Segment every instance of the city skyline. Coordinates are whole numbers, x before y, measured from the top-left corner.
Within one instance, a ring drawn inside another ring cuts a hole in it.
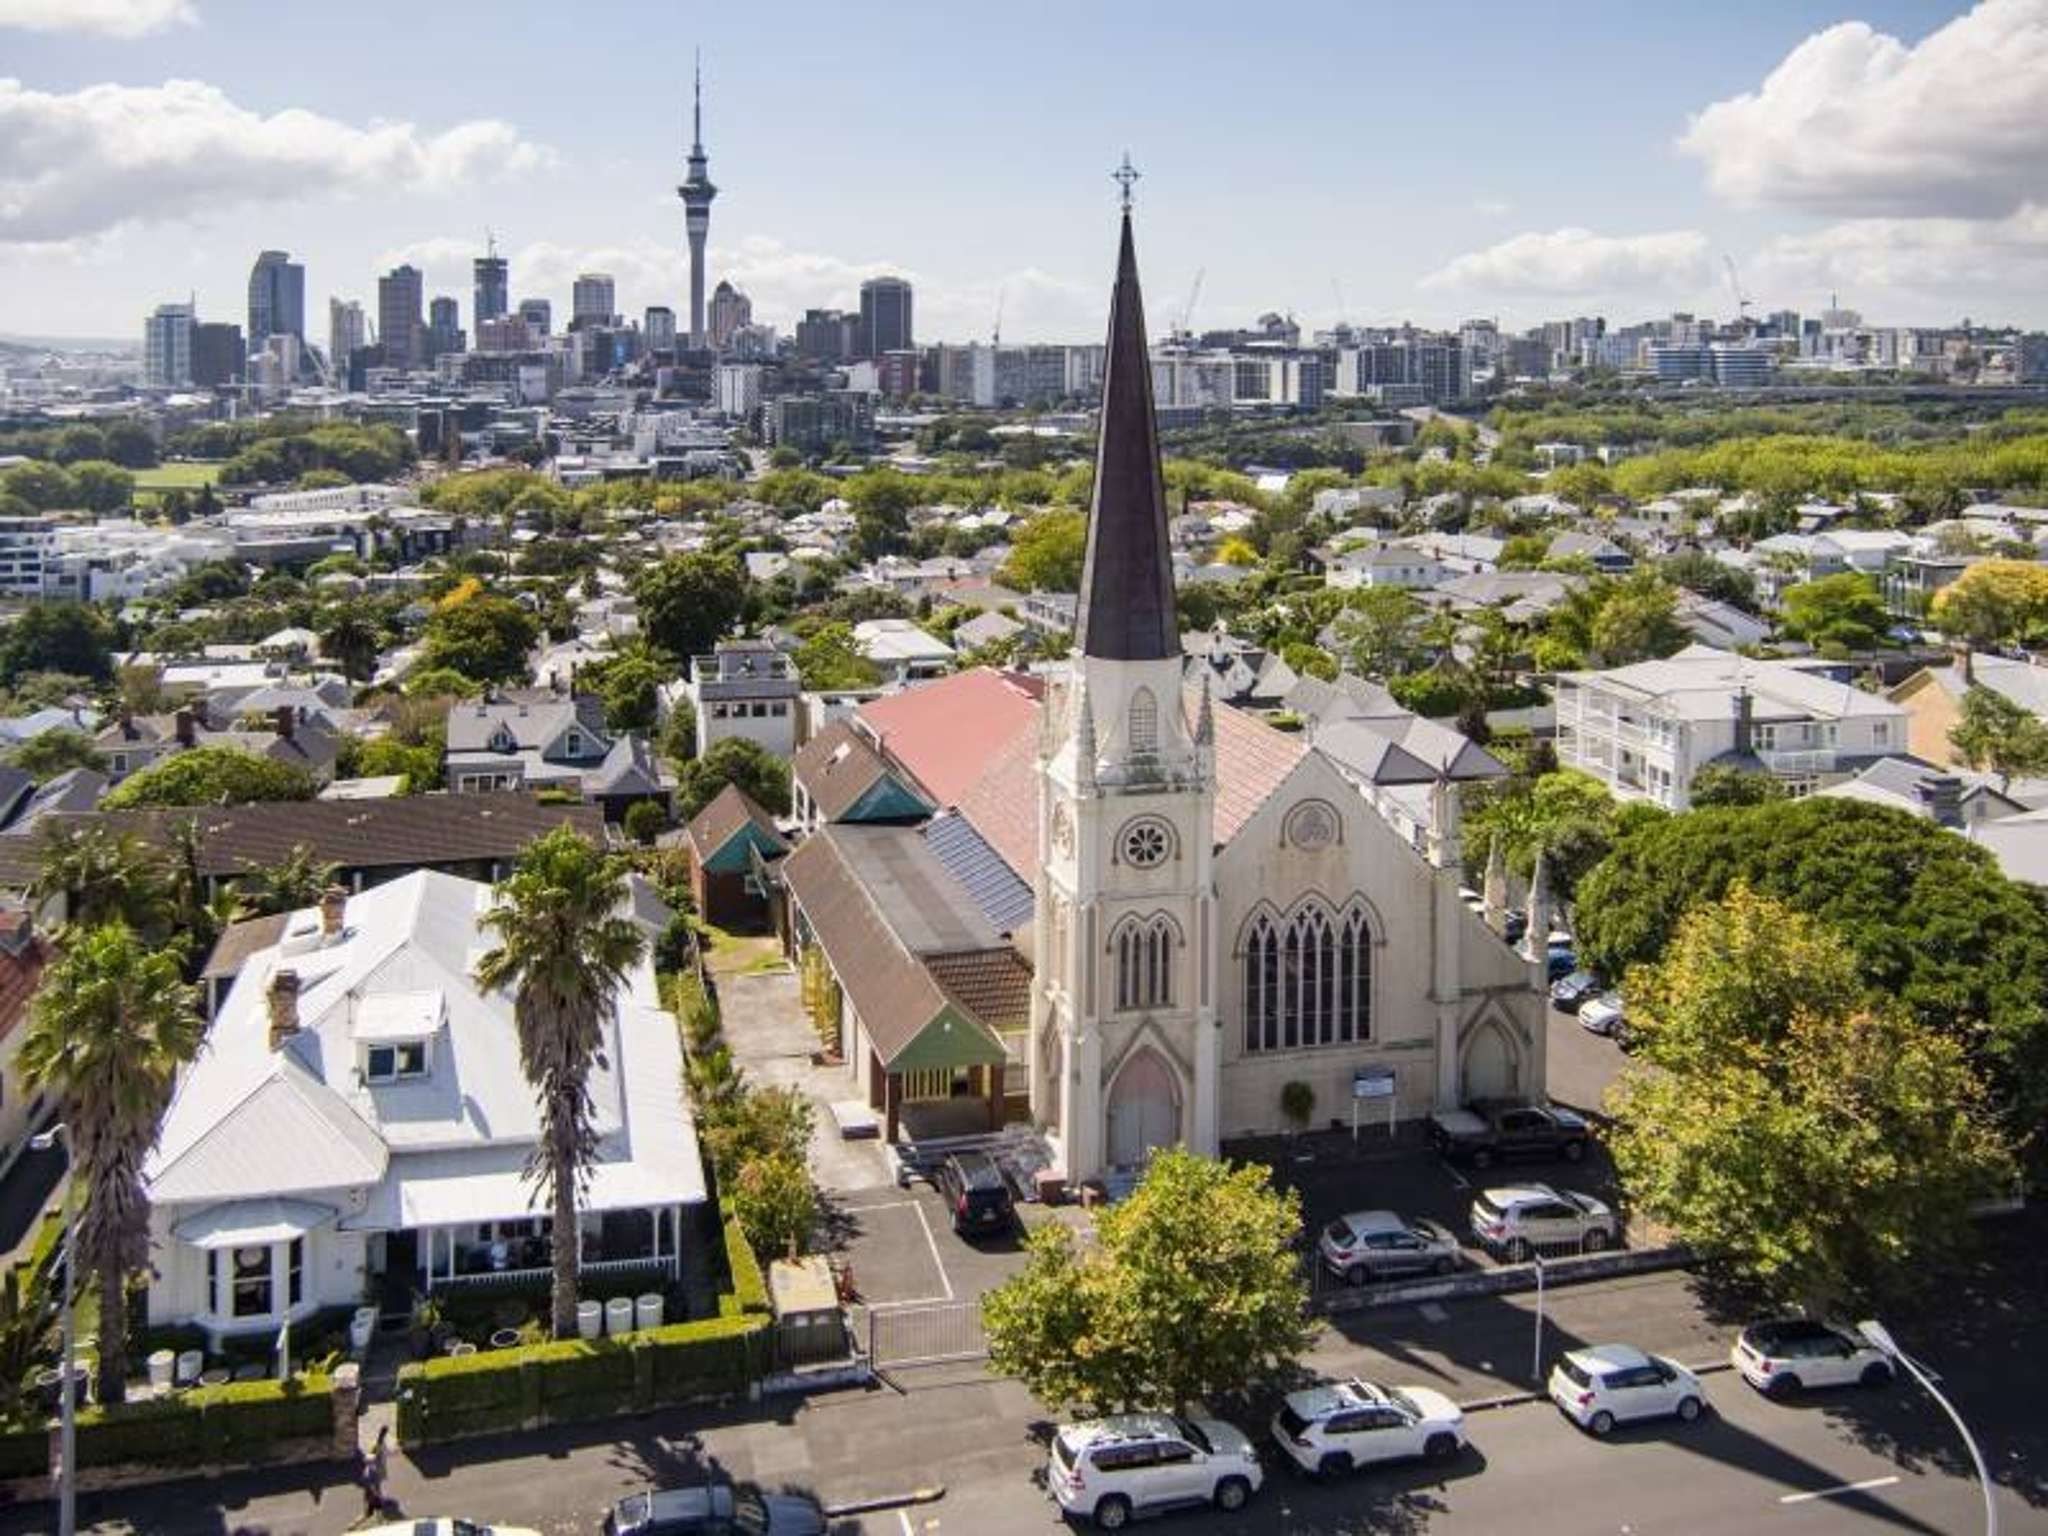
[[[706,15],[686,23],[638,4],[596,5],[578,16],[583,36],[644,36],[600,98],[554,91],[536,38],[405,13],[419,56],[373,75],[292,69],[240,0],[106,0],[71,8],[0,0],[12,78],[0,91],[0,331],[121,338],[158,304],[196,293],[201,317],[240,318],[251,260],[271,248],[306,266],[306,308],[338,298],[375,306],[377,278],[402,263],[422,270],[424,296],[455,295],[472,326],[472,264],[497,230],[512,299],[566,300],[577,272],[610,272],[624,313],[689,308],[687,245],[675,190],[691,141],[691,50],[705,52],[708,147],[723,167],[705,287],[729,280],[785,335],[805,308],[857,309],[862,281],[900,275],[916,286],[919,340],[987,340],[999,306],[1010,338],[1085,343],[1100,327],[1093,217],[1115,193],[1104,177],[1127,142],[1148,175],[1141,207],[1162,330],[1203,273],[1198,327],[1246,324],[1262,310],[1290,311],[1307,327],[1497,317],[1513,327],[1584,312],[1625,320],[1681,310],[1733,315],[1727,257],[1759,309],[1820,310],[1832,294],[1884,324],[2048,321],[2048,124],[2028,104],[2048,89],[2048,0],[1991,0],[1970,10],[1859,2],[1850,20],[1811,4],[1742,4],[1623,30],[1624,9],[1603,2],[1542,19],[1472,7],[1478,27],[1377,7],[1302,20],[1318,46],[1247,75],[1252,23],[1223,11],[1157,35],[1129,18],[1079,16],[1071,26],[927,25],[916,92],[866,66],[879,41],[805,26],[802,6],[766,49],[734,18]],[[338,56],[377,25],[375,5],[294,24],[292,46]],[[987,86],[991,56],[1019,86],[1061,75],[1061,113],[1030,113]],[[803,111],[784,110],[787,73],[825,55],[839,49]],[[1206,97],[1237,108],[1190,112]]]

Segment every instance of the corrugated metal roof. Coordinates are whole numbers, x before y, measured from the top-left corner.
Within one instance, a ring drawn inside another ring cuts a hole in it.
[[[992,927],[1007,936],[1031,920],[1035,905],[1032,889],[962,814],[948,812],[937,817],[921,829],[928,847],[948,873],[963,887]]]

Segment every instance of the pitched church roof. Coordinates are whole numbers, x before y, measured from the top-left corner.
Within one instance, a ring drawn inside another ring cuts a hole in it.
[[[1082,655],[1112,660],[1153,660],[1181,655],[1169,532],[1152,391],[1151,373],[1129,211],[1125,210],[1108,334],[1093,488],[1076,639]]]

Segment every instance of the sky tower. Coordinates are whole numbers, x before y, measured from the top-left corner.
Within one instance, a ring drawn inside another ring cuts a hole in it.
[[[693,112],[693,140],[687,160],[687,179],[676,189],[685,205],[690,258],[689,347],[701,350],[705,344],[705,250],[711,204],[718,191],[708,177],[708,163],[702,140],[701,125],[701,55],[695,69]]]

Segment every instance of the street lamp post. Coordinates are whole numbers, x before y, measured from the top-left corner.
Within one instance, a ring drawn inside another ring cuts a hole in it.
[[[62,1340],[60,1430],[59,1536],[74,1536],[76,1527],[75,1504],[76,1374],[74,1316],[74,1301],[77,1260],[75,1237],[77,1206],[76,1168],[67,1168],[63,1210],[64,1280],[61,1307],[61,1336]],[[35,1150],[48,1150],[62,1144],[68,1159],[71,1151],[67,1125],[61,1122],[30,1139]]]
[[[1909,1356],[1902,1351],[1884,1326],[1876,1320],[1864,1320],[1857,1324],[1858,1331],[1865,1340],[1883,1353],[1896,1365],[1904,1368],[1946,1413],[1958,1432],[1974,1464],[1984,1501],[1986,1536],[1997,1536],[1998,1524],[1994,1485],[1981,1451],[1966,1423],[1949,1399],[1937,1389],[1931,1377]]]

